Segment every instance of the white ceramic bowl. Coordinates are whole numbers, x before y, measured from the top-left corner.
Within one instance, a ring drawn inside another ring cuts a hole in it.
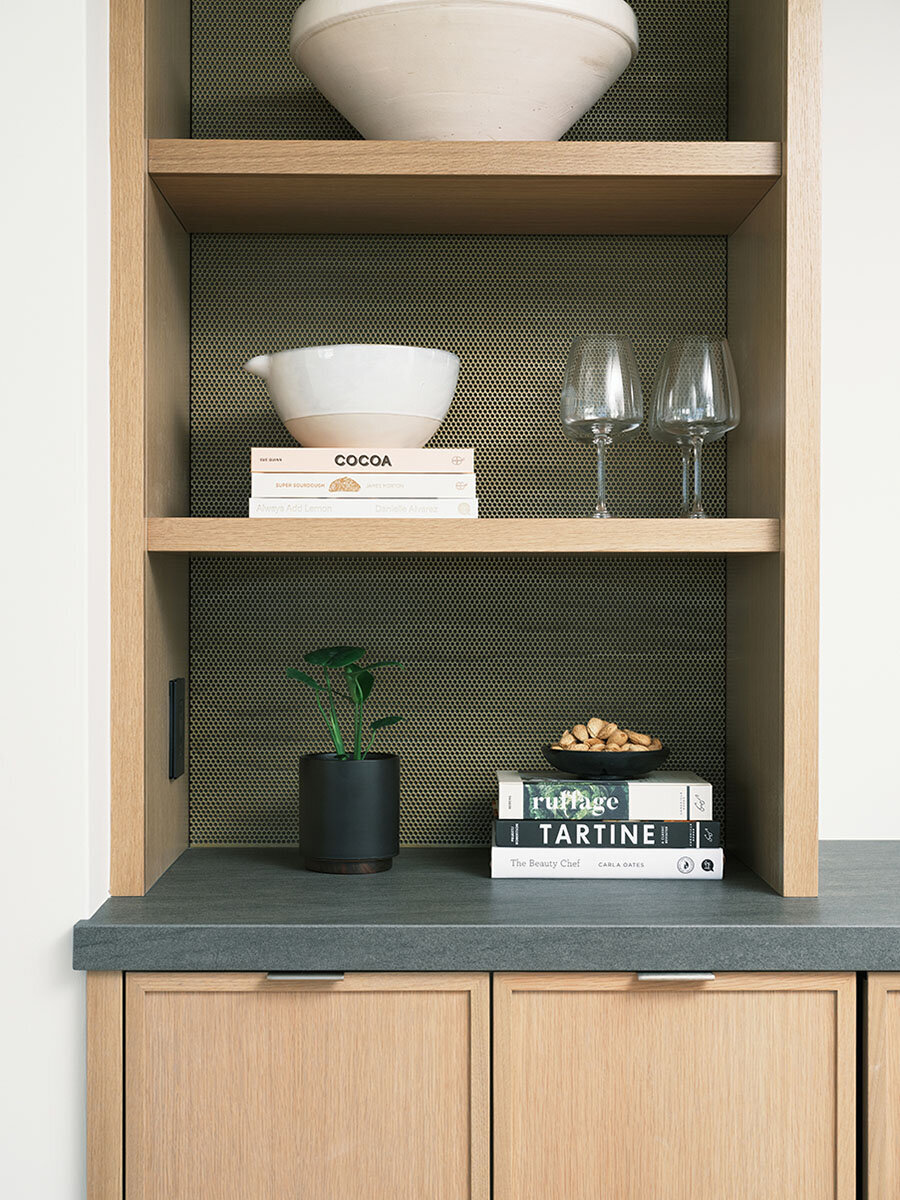
[[[638,50],[637,21],[626,0],[415,0],[305,0],[294,16],[290,42],[292,58],[316,86],[366,138],[393,140],[556,140],[606,92],[631,62]]]
[[[346,344],[292,349],[251,359],[244,368],[265,380],[273,405],[286,428],[300,444],[310,447],[355,446],[380,447],[422,447],[437,430],[448,411],[457,383],[460,361],[455,354],[437,349],[379,344]]]

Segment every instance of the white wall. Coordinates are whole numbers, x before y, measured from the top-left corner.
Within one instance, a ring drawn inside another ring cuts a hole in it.
[[[71,970],[71,925],[105,897],[107,822],[106,564],[107,510],[106,262],[108,235],[106,167],[106,0],[42,0],[41,5],[4,0],[0,8],[0,106],[4,168],[0,194],[0,316],[2,500],[2,630],[0,752],[3,837],[0,873],[0,963],[4,972],[0,1093],[0,1194],[20,1200],[66,1200],[84,1195],[84,978]],[[33,481],[36,460],[49,484]]]
[[[823,312],[821,616],[821,833],[824,838],[900,838],[900,775],[891,754],[900,724],[900,623],[898,619],[900,471],[900,367],[900,238],[897,231],[897,199],[900,194],[900,78],[895,51],[900,37],[900,4],[895,0],[824,0],[823,227],[824,243]]]
[[[4,508],[12,519],[3,527],[2,714],[0,745],[4,839],[0,962],[5,973],[0,1128],[0,1193],[13,1197],[65,1200],[83,1195],[83,979],[70,971],[70,925],[104,898],[107,873],[107,462],[106,325],[107,321],[106,0],[45,0],[40,6],[6,0],[0,7],[0,108],[7,179],[2,192],[2,436]],[[900,728],[900,638],[896,616],[897,490],[900,462],[891,425],[900,414],[897,368],[900,263],[894,213],[900,182],[896,149],[900,83],[891,48],[900,40],[900,5],[893,0],[825,0],[825,24],[822,633],[822,836],[900,837],[900,788],[894,764],[865,766],[873,744]],[[34,447],[54,484],[36,488],[21,449]],[[848,788],[844,758],[849,744],[861,746]]]

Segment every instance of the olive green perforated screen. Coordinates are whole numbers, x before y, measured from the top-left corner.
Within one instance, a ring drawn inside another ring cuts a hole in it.
[[[359,137],[354,128],[321,96],[289,57],[289,32],[297,0],[194,0],[192,7],[192,136],[203,138],[342,139]],[[563,140],[711,140],[727,138],[727,68],[728,0],[629,0],[639,22],[640,52],[630,67],[604,97],[576,123]]]
[[[300,752],[327,748],[323,730],[306,694],[283,677],[309,647],[348,641],[407,663],[403,674],[385,676],[374,712],[403,711],[408,719],[380,743],[402,755],[402,839],[405,844],[471,845],[487,843],[495,769],[539,767],[539,745],[574,719],[597,714],[661,735],[673,749],[672,766],[699,771],[715,784],[717,816],[724,816],[725,574],[722,560],[572,556],[335,556],[194,560],[191,575],[191,844],[288,844],[297,840],[296,763]],[[322,342],[377,341],[444,347],[461,355],[457,397],[433,444],[475,446],[481,516],[578,517],[593,509],[594,471],[591,448],[566,441],[559,424],[559,393],[570,337],[591,328],[630,333],[647,395],[668,339],[683,333],[726,331],[726,239],[675,237],[418,237],[197,235],[192,240],[191,504],[195,516],[246,516],[251,445],[292,445],[269,402],[263,382],[242,372],[243,361],[256,354]],[[279,0],[193,0],[193,133],[205,137],[354,137],[354,131],[304,82],[286,53],[293,4]],[[716,0],[644,0],[636,4],[643,49],[630,71],[571,134],[581,138],[720,138],[726,136],[727,5]],[[651,443],[645,431],[610,455],[610,502],[618,515],[676,516],[681,491],[678,450]],[[725,442],[709,447],[704,476],[710,514],[724,515]]]
[[[301,665],[305,649],[344,641],[368,646],[377,658],[400,657],[406,670],[380,673],[372,713],[404,712],[406,724],[385,732],[379,746],[400,752],[402,768],[401,840],[406,845],[486,845],[496,768],[529,769],[542,766],[539,746],[577,718],[610,715],[662,736],[674,751],[669,766],[695,770],[711,779],[720,800],[723,786],[724,564],[718,559],[679,560],[556,556],[443,557],[338,555],[297,559],[203,559],[192,563],[191,841],[195,844],[291,843],[297,840],[297,755],[329,746],[308,691],[284,678],[285,665]]]

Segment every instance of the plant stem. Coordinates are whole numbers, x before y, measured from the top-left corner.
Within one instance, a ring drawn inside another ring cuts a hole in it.
[[[330,676],[327,667],[323,666],[323,670],[328,698],[332,736],[336,751],[338,755],[343,756],[346,754],[343,740],[339,726],[334,700],[334,696]]]
[[[318,694],[315,695],[315,701],[318,709],[325,723],[332,741],[335,746],[335,750],[337,750],[337,744],[335,740],[335,726],[330,714],[321,703]]]
[[[359,760],[362,756],[361,750],[362,734],[363,702],[359,698],[361,694],[357,683],[357,697],[354,701],[354,759]]]

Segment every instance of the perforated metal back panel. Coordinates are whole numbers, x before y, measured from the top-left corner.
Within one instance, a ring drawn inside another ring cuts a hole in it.
[[[283,668],[317,645],[359,641],[381,657],[401,656],[410,663],[402,697],[385,697],[388,710],[400,703],[410,722],[392,743],[404,754],[403,839],[412,844],[477,844],[487,839],[492,772],[498,767],[535,767],[540,742],[579,716],[598,712],[662,734],[677,752],[673,763],[708,773],[722,794],[724,733],[724,575],[720,563],[580,559],[334,558],[301,561],[207,561],[194,564],[191,612],[191,830],[194,843],[290,842],[296,840],[295,761],[298,751],[324,746],[307,702],[282,679]],[[257,352],[326,341],[371,340],[441,346],[458,352],[463,362],[458,392],[437,444],[475,446],[483,516],[579,516],[591,512],[595,482],[591,448],[567,442],[559,424],[559,392],[569,338],[577,329],[606,328],[632,332],[647,394],[668,338],[689,329],[725,330],[725,240],[716,238],[387,238],[203,236],[193,239],[192,495],[194,515],[245,515],[251,445],[291,444],[259,380],[241,371],[243,361]],[[610,502],[623,515],[675,515],[680,489],[679,451],[650,442],[644,434],[610,453]],[[717,442],[706,454],[706,484],[711,514],[724,513],[725,445]]]
[[[559,398],[569,341],[575,333],[597,329],[631,334],[648,402],[655,370],[671,337],[692,331],[726,332],[726,239],[689,237],[309,237],[208,235],[193,238],[192,509],[195,516],[245,515],[249,484],[249,445],[294,445],[272,408],[263,381],[242,371],[243,363],[255,354],[291,347],[336,342],[383,342],[441,347],[458,353],[462,364],[456,397],[433,445],[475,446],[482,516],[580,516],[592,512],[596,475],[592,447],[570,443],[561,431]],[[644,434],[610,452],[609,488],[612,508],[622,516],[675,515],[680,503],[679,451],[650,442]],[[705,478],[710,515],[724,515],[724,443],[715,443],[706,454]]]
[[[360,136],[294,66],[289,53],[289,32],[297,0],[193,0],[193,137],[213,138],[342,139]],[[565,134],[566,140],[710,140],[727,138],[727,0],[630,0],[639,22],[640,52],[632,65],[604,97]]]
[[[723,817],[725,568],[721,560],[548,557],[335,556],[306,559],[206,559],[191,564],[191,840],[193,844],[280,844],[297,839],[296,759],[303,751],[326,748],[324,733],[306,695],[282,676],[309,648],[348,640],[408,663],[403,676],[386,676],[374,712],[404,711],[408,721],[380,743],[403,755],[402,841],[406,844],[486,844],[496,767],[538,768],[540,743],[579,716],[607,716],[660,735],[674,750],[671,766],[697,770],[714,781],[717,816]],[[575,332],[596,329],[631,333],[646,394],[669,338],[692,331],[726,331],[726,242],[720,238],[289,237],[199,236],[192,238],[192,512],[197,516],[246,515],[250,446],[293,444],[270,407],[264,384],[241,369],[254,354],[322,342],[369,341],[439,346],[458,352],[463,363],[456,398],[434,445],[475,445],[482,516],[582,516],[593,507],[594,469],[591,448],[567,442],[559,425],[559,395],[568,343]],[[193,7],[193,133],[201,137],[356,137],[355,133],[305,82],[289,61],[287,39],[294,4],[278,0],[195,0]],[[722,0],[637,0],[642,52],[626,76],[568,136],[580,138],[722,138],[726,136],[727,4]],[[680,499],[678,450],[650,443],[645,432],[610,455],[610,503],[623,516],[675,515]],[[724,515],[725,445],[719,442],[706,453],[706,503],[711,515]]]
[[[297,760],[300,753],[328,748],[327,737],[308,691],[284,678],[285,665],[300,665],[306,649],[345,641],[367,646],[377,658],[401,657],[405,672],[384,671],[370,702],[374,715],[401,711],[407,724],[386,731],[378,746],[401,753],[403,844],[474,845],[487,843],[496,768],[529,769],[543,765],[538,746],[579,717],[607,716],[659,735],[674,748],[670,766],[696,770],[712,780],[721,818],[724,738],[724,565],[721,560],[546,557],[370,557],[338,555],[304,559],[206,559],[193,562],[191,592],[191,843],[292,843],[297,841]]]

